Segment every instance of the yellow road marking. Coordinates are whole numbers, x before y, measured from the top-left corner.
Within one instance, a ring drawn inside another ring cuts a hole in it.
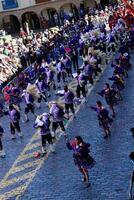
[[[36,132],[33,136],[32,140],[33,142],[40,139],[40,135]]]
[[[69,84],[70,90],[73,86],[73,88],[77,86],[77,81],[74,82]]]
[[[19,166],[14,167],[12,171],[11,170],[10,175],[14,175],[13,174],[24,170],[35,166],[38,165],[38,160],[37,160],[23,164]]]
[[[38,143],[36,143],[32,144],[25,149],[25,153],[26,152],[35,148],[39,147],[40,145],[39,141]]]
[[[29,153],[22,155],[19,159],[18,157],[18,162],[19,162],[29,159],[33,157],[33,153],[34,154],[38,152],[37,151],[30,153]]]
[[[6,180],[10,175],[10,173],[11,175],[13,170],[17,165],[19,159],[20,161],[21,157],[23,157],[25,155],[26,151],[28,151],[29,150],[31,145],[32,145],[32,143],[34,140],[36,136],[35,135],[37,134],[34,134],[30,140],[29,142],[21,153],[15,161],[10,169],[6,174],[0,183],[1,185],[1,182]]]
[[[10,191],[5,193],[2,195],[0,195],[0,200],[7,200],[18,195],[23,193],[26,189],[27,188],[27,184],[23,184],[25,185],[22,185],[18,187],[14,188],[16,189],[10,190]]]
[[[2,183],[1,182],[0,189],[4,189],[4,188],[9,186],[20,181],[26,180],[27,179],[31,177],[35,171],[34,169],[33,171],[31,171],[27,173],[24,174],[24,175],[17,177],[7,180]]]

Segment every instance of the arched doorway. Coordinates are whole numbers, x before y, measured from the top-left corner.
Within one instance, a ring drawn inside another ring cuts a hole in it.
[[[29,26],[29,29],[36,30],[36,29],[40,29],[40,22],[38,17],[36,13],[34,12],[27,12],[23,14],[22,17],[22,24],[25,29],[25,23],[27,22]]]
[[[50,27],[54,26],[59,25],[59,17],[58,13],[55,8],[46,8],[41,11],[41,16],[45,18],[43,19],[46,19],[48,22]]]
[[[16,16],[12,15],[8,15],[4,17],[3,18],[3,26],[6,31],[6,32],[10,34],[19,32],[20,28],[20,24],[18,18]]]
[[[80,18],[79,17],[79,13],[76,6],[74,5],[76,4],[71,3],[67,3],[63,5],[62,5],[60,9],[60,12],[61,18],[68,19],[69,20],[73,18],[76,19]]]

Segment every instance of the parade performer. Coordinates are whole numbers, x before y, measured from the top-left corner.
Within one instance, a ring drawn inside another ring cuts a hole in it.
[[[68,89],[68,86],[64,86],[64,98],[65,108],[65,112],[67,115],[68,120],[69,118],[69,111],[70,109],[73,114],[74,115],[75,114],[74,105],[73,101],[75,96],[73,92]]]
[[[55,151],[53,143],[51,134],[50,130],[50,126],[51,122],[50,121],[50,117],[49,113],[44,113],[40,116],[37,116],[36,121],[35,119],[34,127],[37,129],[39,129],[39,132],[41,136],[42,148],[42,156],[44,156],[47,152],[46,144],[48,141],[49,146],[51,151],[53,152]]]
[[[68,55],[64,55],[62,61],[64,65],[66,70],[66,75],[67,73],[68,77],[72,77],[72,64],[71,59]]]
[[[15,132],[16,129],[20,137],[24,136],[23,135],[22,132],[20,128],[20,122],[19,124],[20,118],[20,113],[18,109],[16,108],[11,104],[9,106],[9,112],[10,120],[10,124],[11,138],[12,140],[16,139]]]
[[[109,80],[113,81],[112,88],[117,91],[117,95],[119,100],[120,100],[124,99],[122,97],[121,91],[125,88],[124,84],[124,80],[123,79],[119,74],[117,74],[113,75],[110,79],[109,77]]]
[[[10,96],[10,104],[14,104],[18,106],[20,109],[20,91],[18,87],[14,85],[16,84],[12,83],[10,85],[10,90],[8,92]]]
[[[38,109],[40,105],[40,103],[39,103],[41,98],[41,94],[36,84],[31,84],[29,83],[26,89],[27,92],[32,96],[34,101],[34,104]]]
[[[112,89],[108,83],[106,83],[104,89],[100,92],[98,92],[99,95],[103,97],[105,97],[106,102],[109,106],[109,107],[112,112],[112,117],[114,118],[115,117],[115,113],[114,106],[117,102],[116,96],[116,92],[113,88]]]
[[[74,141],[67,141],[67,143],[66,143],[69,150],[73,150],[73,156],[75,165],[76,165],[81,173],[82,173],[83,177],[83,182],[86,183],[87,187],[91,186],[90,185],[89,178],[89,169],[90,169],[95,165],[95,161],[91,155],[89,154],[90,150],[89,151],[90,145],[90,144],[85,142],[85,140],[84,142],[81,136],[76,136]]]
[[[26,106],[25,109],[25,119],[27,123],[29,121],[28,114],[31,110],[31,112],[36,118],[35,112],[34,99],[32,95],[25,90],[23,90],[22,98],[23,97],[24,98]]]
[[[99,123],[99,125],[103,127],[104,133],[104,138],[106,138],[110,136],[111,132],[110,127],[110,123],[111,125],[112,120],[109,116],[109,111],[103,107],[102,103],[99,101],[96,102],[96,107],[92,106],[90,106],[90,108],[97,112],[97,116]]]
[[[62,62],[59,60],[57,60],[56,68],[57,70],[57,80],[58,84],[57,85],[59,89],[61,86],[60,87],[61,83],[61,79],[62,79],[64,84],[66,76],[65,69],[65,67],[63,63],[64,62]]]
[[[81,95],[81,91],[84,98],[86,97],[86,88],[85,90],[86,82],[86,78],[83,73],[79,72],[81,71],[79,69],[77,72],[77,78],[76,76],[77,81],[77,85],[76,92],[77,98],[80,98]]]
[[[54,90],[56,90],[55,79],[55,73],[54,68],[53,70],[50,66],[49,68],[46,68],[47,79],[48,89],[49,93],[52,86]]]
[[[64,134],[65,137],[66,135],[64,124],[63,122],[64,118],[64,109],[60,106],[62,105],[60,105],[55,101],[52,102],[50,102],[50,114],[52,118],[52,135],[53,139],[56,139],[56,131],[59,126],[60,126],[60,127]]]
[[[35,83],[37,87],[39,90],[40,94],[40,98],[38,100],[38,105],[39,103],[38,107],[40,108],[40,106],[42,99],[42,97],[48,106],[47,98],[47,94],[46,94],[48,89],[48,85],[47,84],[43,78],[39,77],[36,81]]]
[[[85,61],[84,64],[84,74],[86,78],[86,82],[89,81],[89,83],[93,85],[93,71],[94,71],[92,66],[90,65],[88,61]]]
[[[9,90],[10,92],[10,85],[8,85],[2,90],[4,91],[2,91],[4,96],[5,104],[8,108],[9,105],[10,99]]]

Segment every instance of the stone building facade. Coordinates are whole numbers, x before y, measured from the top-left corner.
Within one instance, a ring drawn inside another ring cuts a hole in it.
[[[0,27],[3,27],[10,33],[19,31],[20,27],[23,27],[24,23],[27,21],[31,29],[38,29],[46,27],[49,25],[51,26],[60,23],[59,19],[61,20],[63,16],[64,15],[69,16],[73,15],[77,16],[79,14],[80,8],[81,6],[90,7],[94,7],[95,5],[100,3],[100,0],[94,1],[96,0],[44,0],[17,0],[12,2],[18,2],[17,3],[17,8],[13,8],[3,9],[1,5],[0,8]],[[11,3],[12,1],[13,0],[9,0]],[[8,0],[5,0],[6,1],[8,2]]]

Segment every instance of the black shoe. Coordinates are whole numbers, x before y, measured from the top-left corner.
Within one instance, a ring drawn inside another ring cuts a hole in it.
[[[88,189],[91,185],[91,183],[89,181],[86,186]]]
[[[52,141],[55,142],[56,142],[56,137],[52,137]]]
[[[42,153],[41,152],[41,157],[43,157],[48,153],[46,152]]]
[[[1,158],[5,158],[6,156],[7,155],[2,155]]]
[[[82,182],[86,182],[86,178],[84,176],[82,179]]]
[[[29,122],[29,119],[28,119],[24,121],[26,122],[25,123]]]
[[[113,113],[112,118],[115,118],[117,116],[114,114]]]
[[[16,138],[17,137],[13,136],[12,135],[11,140],[16,140]]]
[[[104,139],[107,139],[108,137],[108,135],[104,135]]]

